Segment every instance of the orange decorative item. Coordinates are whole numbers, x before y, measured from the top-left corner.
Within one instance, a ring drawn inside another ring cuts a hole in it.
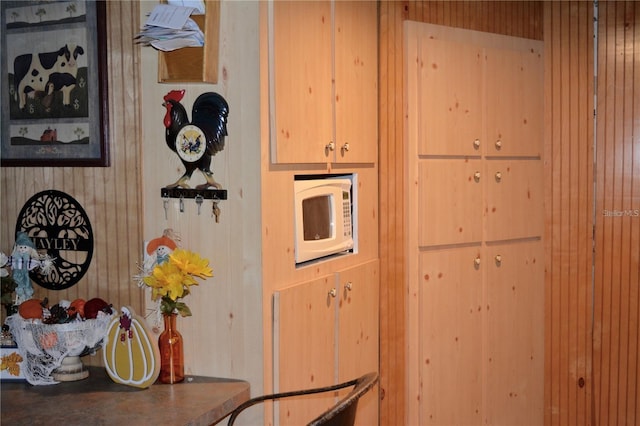
[[[38,299],[30,299],[23,302],[19,305],[18,311],[21,317],[27,319],[42,319],[43,315],[43,308],[42,301]]]
[[[184,380],[184,361],[183,342],[181,334],[177,331],[176,324],[177,313],[163,315],[164,323],[164,330],[160,335],[158,340],[161,360],[159,380],[163,383],[171,384],[180,382]]]
[[[58,336],[56,332],[49,332],[51,333],[44,334],[40,336],[40,343],[42,347],[46,350],[53,349],[51,348],[55,347],[58,342]]]
[[[86,302],[83,298],[80,298],[73,300],[70,304],[68,311],[69,316],[73,316],[75,314],[80,316],[80,318],[85,318],[85,316],[84,307]]]

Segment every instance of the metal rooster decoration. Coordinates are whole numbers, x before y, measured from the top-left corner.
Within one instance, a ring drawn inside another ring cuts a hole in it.
[[[190,123],[186,110],[180,102],[184,96],[185,90],[172,90],[164,96],[163,106],[167,109],[164,118],[166,144],[171,150],[177,153],[185,168],[185,173],[174,183],[166,188],[189,188],[188,182],[196,169],[202,171],[207,183],[196,186],[197,189],[207,189],[211,187],[222,189],[221,185],[214,180],[213,173],[210,169],[211,157],[224,149],[225,141],[227,134],[227,120],[229,108],[225,99],[217,93],[207,92],[200,95],[195,101],[192,108],[192,119]]]

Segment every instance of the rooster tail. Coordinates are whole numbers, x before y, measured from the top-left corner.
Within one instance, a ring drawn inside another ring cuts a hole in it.
[[[226,128],[226,124],[229,111],[229,107],[227,101],[220,94],[213,92],[207,92],[198,96],[193,105],[192,122],[211,122],[211,120],[215,120],[218,124],[219,128],[217,134],[227,135]]]

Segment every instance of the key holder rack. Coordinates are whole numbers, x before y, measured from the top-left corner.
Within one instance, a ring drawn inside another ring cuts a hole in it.
[[[200,196],[204,199],[209,200],[227,200],[227,190],[221,189],[205,189],[183,188],[161,188],[161,198],[179,198],[194,199],[198,196]]]
[[[200,208],[204,200],[213,200],[213,206],[212,213],[215,217],[216,223],[219,223],[220,210],[218,206],[218,201],[227,199],[227,190],[219,189],[205,189],[183,188],[169,188],[165,187],[161,189],[161,196],[164,200],[165,218],[167,211],[169,198],[180,199],[180,212],[184,211],[183,199],[194,199],[198,207],[198,214],[200,214]]]

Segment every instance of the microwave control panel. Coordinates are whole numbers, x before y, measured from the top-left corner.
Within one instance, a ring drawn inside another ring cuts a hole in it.
[[[343,206],[344,228],[344,236],[352,236],[352,227],[351,212],[351,208],[350,191],[343,191]]]

